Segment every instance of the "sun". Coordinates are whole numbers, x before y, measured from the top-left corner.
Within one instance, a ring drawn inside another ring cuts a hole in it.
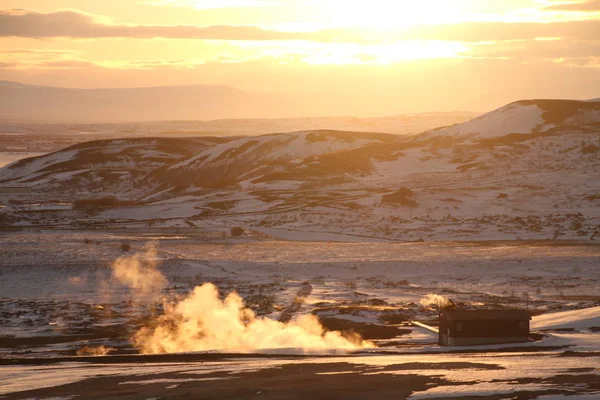
[[[365,34],[364,30],[374,30],[366,34],[372,42],[356,43],[314,43],[298,42],[286,44],[287,53],[295,55],[295,59],[313,65],[376,64],[385,65],[414,60],[459,58],[470,51],[468,46],[462,43],[443,40],[416,40],[402,39],[402,35],[390,35],[396,31],[409,31],[413,26],[453,23],[469,18],[473,9],[473,0],[368,0],[303,0],[305,7],[302,16],[312,30],[341,28],[348,31],[357,30],[357,36]]]

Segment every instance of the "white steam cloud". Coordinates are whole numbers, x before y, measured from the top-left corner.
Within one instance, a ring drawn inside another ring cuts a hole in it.
[[[142,302],[154,302],[160,300],[162,290],[167,287],[168,281],[164,276],[157,268],[158,263],[156,246],[153,243],[146,246],[145,252],[136,254],[132,256],[119,258],[112,264],[112,276],[121,283],[132,289],[135,299]]]
[[[300,349],[307,351],[334,349],[353,350],[374,347],[372,343],[363,340],[357,335],[343,335],[339,332],[326,331],[314,315],[305,315],[285,323],[262,317],[257,317],[253,311],[245,307],[243,300],[237,293],[231,293],[222,301],[217,287],[210,282],[196,287],[188,297],[179,301],[171,301],[163,300],[164,314],[137,332],[132,339],[134,345],[142,354],[157,354],[214,350],[245,353],[265,349]],[[131,288],[135,296],[140,296],[146,299],[156,298],[169,282],[157,269],[156,250],[153,245],[144,253],[117,259],[113,266],[113,276]]]
[[[440,295],[434,294],[429,294],[421,299],[419,303],[424,307],[428,308],[432,308],[434,306],[441,310],[442,309],[451,306],[453,303],[448,299]]]
[[[334,349],[359,349],[373,346],[357,337],[349,338],[345,337],[339,332],[326,332],[317,318],[311,315],[302,316],[285,324],[268,318],[258,318],[251,309],[245,308],[242,297],[235,293],[231,293],[221,302],[218,290],[213,284],[208,283],[198,287],[185,299],[178,303],[166,305],[164,315],[157,320],[157,326],[153,328],[144,327],[134,336],[134,343],[144,354],[152,354],[214,350],[241,352],[249,352],[262,349],[298,348],[311,350]]]
[[[113,348],[108,347],[104,346],[93,347],[85,346],[76,352],[77,356],[105,356],[110,354],[110,353],[115,351],[115,349]]]

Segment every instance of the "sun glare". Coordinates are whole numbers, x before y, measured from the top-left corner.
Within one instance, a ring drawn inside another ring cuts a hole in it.
[[[324,17],[329,21],[323,21],[334,26],[350,26],[375,29],[395,29],[424,24],[450,23],[461,19],[466,10],[466,4],[460,1],[436,0],[413,1],[399,0],[372,0],[368,2],[341,0],[323,0],[320,6],[324,13]]]
[[[468,52],[469,48],[464,43],[445,41],[390,40],[389,32],[409,29],[413,26],[446,23],[455,23],[473,16],[474,9],[472,0],[449,1],[445,0],[423,0],[419,2],[402,0],[372,0],[367,2],[348,0],[306,0],[306,6],[310,13],[303,14],[303,22],[278,25],[278,29],[297,31],[307,31],[332,28],[338,28],[362,30],[373,30],[371,37],[381,41],[381,43],[362,44],[356,43],[336,43],[318,44],[300,41],[286,43],[282,53],[288,53],[289,58],[281,55],[282,62],[287,62],[291,59],[313,65],[350,64],[389,64],[401,61],[425,59],[448,58],[456,58]]]
[[[456,58],[468,50],[464,44],[452,42],[430,41],[403,41],[398,43],[370,45],[348,44],[331,44],[325,45],[318,49],[314,48],[311,52],[301,59],[305,63],[314,65],[351,64],[391,64],[402,61],[443,58]]]

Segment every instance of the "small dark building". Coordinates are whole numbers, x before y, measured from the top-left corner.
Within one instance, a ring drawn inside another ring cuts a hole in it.
[[[439,329],[439,344],[443,346],[460,346],[528,342],[529,337],[531,316],[524,310],[473,310],[445,309],[440,312]]]

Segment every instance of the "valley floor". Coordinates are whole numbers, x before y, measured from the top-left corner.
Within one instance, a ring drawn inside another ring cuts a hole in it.
[[[488,354],[397,356],[355,356],[342,358],[268,359],[228,359],[210,362],[183,363],[143,363],[114,365],[74,363],[42,367],[22,366],[2,367],[4,399],[55,398],[182,399],[186,398],[207,399],[302,399],[306,398],[325,399],[465,399],[597,399],[600,393],[599,354],[587,357],[546,353],[536,355],[513,353],[508,354],[490,353]]]
[[[469,243],[289,242],[262,235],[237,238],[224,238],[217,232],[165,234],[157,231],[143,234],[129,231],[65,231],[9,232],[0,235],[0,399],[51,398],[109,398],[130,399],[171,398],[386,398],[432,399],[436,398],[531,399],[591,399],[600,397],[600,268],[600,246],[592,243],[506,241]],[[314,314],[326,329],[358,332],[377,347],[351,351],[302,348],[257,349],[227,356],[212,352],[172,355],[141,356],[130,338],[142,327],[150,324],[165,311],[164,298],[181,300],[206,281],[215,284],[222,295],[236,291],[258,318],[283,321]],[[435,326],[438,312],[419,302],[429,294],[443,295],[464,308],[528,308],[533,315],[531,343],[460,348],[439,348],[436,335],[413,325],[412,320]],[[146,254],[150,242],[156,249],[152,261],[169,282],[157,292],[148,293],[153,303],[115,280],[111,267],[117,258]],[[104,349],[109,356],[95,357],[94,349]]]

